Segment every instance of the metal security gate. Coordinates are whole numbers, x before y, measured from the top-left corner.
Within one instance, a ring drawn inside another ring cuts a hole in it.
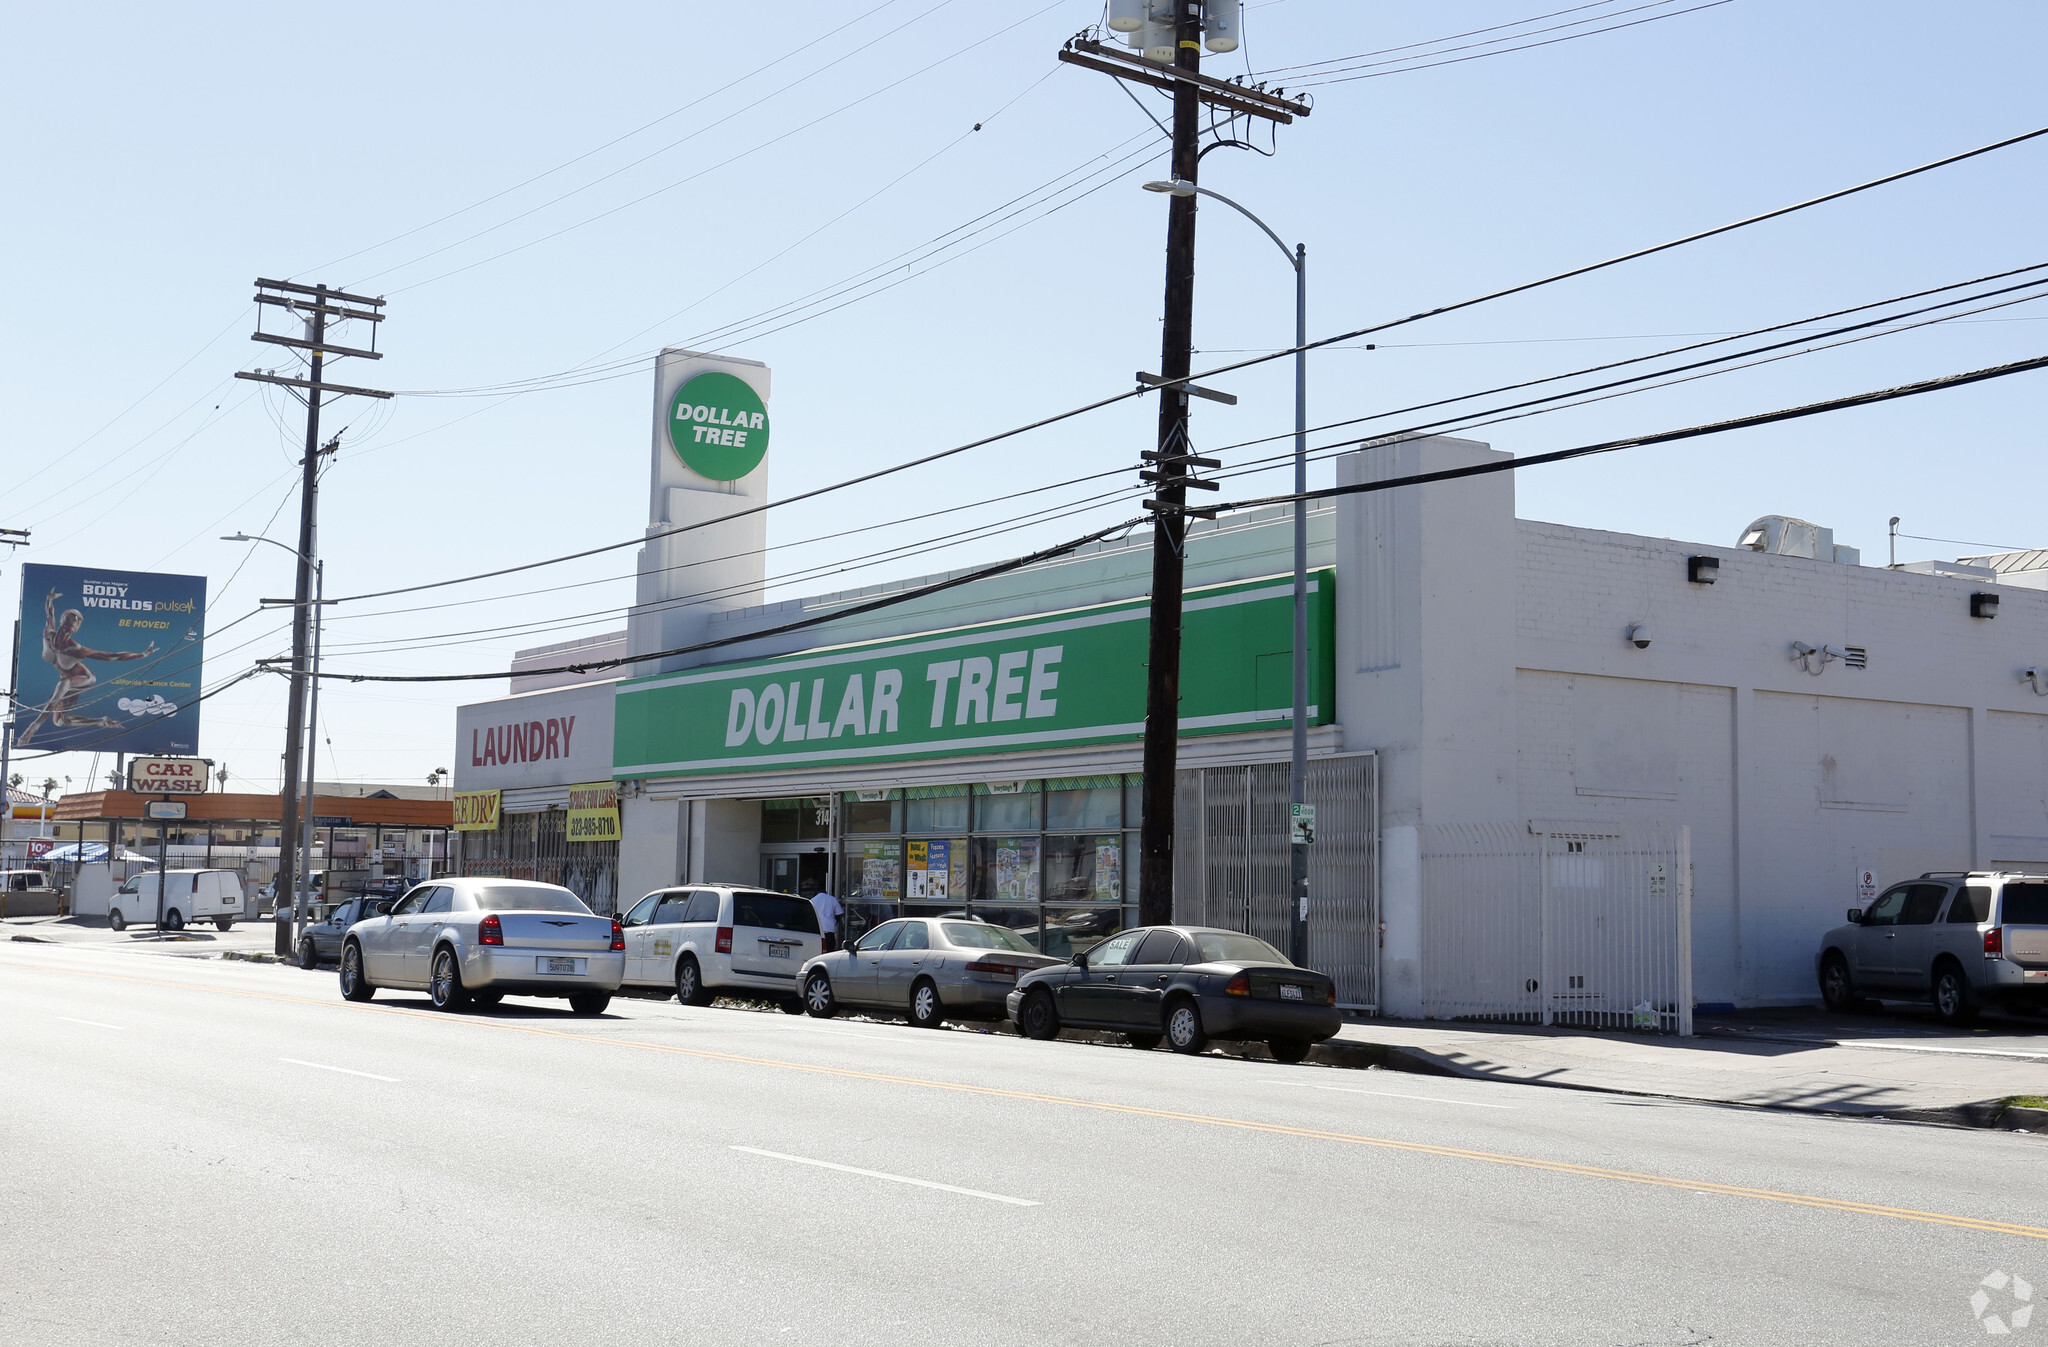
[[[1285,762],[1183,770],[1177,780],[1175,855],[1175,914],[1180,922],[1243,930],[1286,950],[1290,937],[1289,767]],[[1309,963],[1334,977],[1342,1006],[1371,1011],[1378,1004],[1379,882],[1375,757],[1362,754],[1313,759],[1308,765],[1307,799],[1317,810],[1316,842],[1309,848]]]
[[[621,910],[616,890],[619,844],[615,842],[570,842],[566,835],[566,812],[554,809],[532,812],[502,813],[499,830],[461,833],[461,875],[536,880],[569,888],[599,915],[611,915]]]
[[[1540,822],[1435,825],[1421,829],[1423,1010],[1426,1017],[1504,1020],[1599,1028],[1629,1028],[1686,1035],[1692,1033],[1689,828],[1659,824],[1596,825]]]

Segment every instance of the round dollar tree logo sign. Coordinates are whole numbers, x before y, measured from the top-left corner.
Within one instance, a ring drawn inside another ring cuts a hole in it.
[[[761,463],[769,443],[769,425],[765,407],[757,393],[745,381],[727,372],[703,372],[686,381],[673,395],[668,416],[669,438],[674,449],[688,467],[705,477],[718,481],[734,481],[747,475]]]

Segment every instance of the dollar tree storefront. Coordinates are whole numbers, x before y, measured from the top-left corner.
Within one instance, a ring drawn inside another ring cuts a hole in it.
[[[851,934],[897,914],[967,912],[1010,927],[1048,953],[1068,954],[1135,920],[1140,750],[1146,691],[1147,601],[1135,599],[678,671],[618,683],[613,751],[626,822],[620,862],[625,893],[680,882],[746,882],[803,894],[827,887],[845,900]],[[1176,891],[1180,919],[1285,933],[1288,720],[1291,697],[1291,579],[1273,576],[1189,590],[1184,630]],[[1312,784],[1339,814],[1366,810],[1371,755],[1336,756],[1332,706],[1332,572],[1311,575],[1310,721],[1317,760]],[[1361,900],[1369,884],[1362,844],[1352,885]],[[1322,853],[1341,865],[1342,847]]]

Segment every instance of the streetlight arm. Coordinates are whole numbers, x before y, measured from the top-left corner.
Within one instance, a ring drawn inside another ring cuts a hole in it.
[[[1245,207],[1220,193],[1202,186],[1189,184],[1196,194],[1216,199],[1233,208],[1260,228],[1279,248],[1291,266],[1299,267],[1295,252],[1261,219]]]
[[[220,540],[242,542],[264,542],[284,549],[303,560],[316,564],[313,559],[308,557],[298,549],[280,541],[257,535],[248,535],[243,532],[233,535],[223,535]]]

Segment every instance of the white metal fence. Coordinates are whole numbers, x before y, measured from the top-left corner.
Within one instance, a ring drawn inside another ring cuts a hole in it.
[[[1689,829],[1682,825],[1638,824],[1602,825],[1537,821],[1428,826],[1421,830],[1423,1011],[1427,1017],[1485,1019],[1692,1034]]]
[[[1286,951],[1290,942],[1289,767],[1285,762],[1183,770],[1177,781],[1175,856],[1175,912],[1178,921],[1243,930]],[[1373,1010],[1378,1002],[1379,911],[1375,758],[1369,754],[1314,758],[1308,763],[1307,798],[1317,809],[1316,841],[1309,849],[1308,963],[1334,978],[1342,1006]]]

